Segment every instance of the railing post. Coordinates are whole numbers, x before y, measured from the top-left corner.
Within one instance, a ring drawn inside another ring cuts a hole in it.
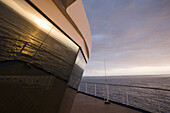
[[[109,100],[109,85],[107,85],[107,100]]]
[[[128,91],[126,86],[126,104],[129,105],[128,98]]]
[[[80,86],[79,84],[78,91],[80,91]]]
[[[86,94],[87,92],[87,82],[86,84]]]
[[[104,103],[106,104],[110,104],[109,99],[109,86],[106,84],[105,83],[106,89],[106,98]]]
[[[94,84],[95,95],[96,97],[96,84]]]
[[[102,90],[101,93],[104,99],[106,98],[106,90],[105,89],[107,88],[103,87],[102,86]]]

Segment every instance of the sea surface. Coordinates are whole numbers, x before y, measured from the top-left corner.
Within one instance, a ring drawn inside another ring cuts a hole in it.
[[[107,92],[106,94],[107,91],[109,95],[109,100],[115,101],[124,104],[136,107],[153,113],[170,113],[170,75],[142,75],[138,76],[109,76],[105,78],[104,76],[102,77],[83,77],[79,88],[80,91],[84,92],[101,97],[106,98],[107,96]],[[106,87],[106,86],[102,84],[91,84],[87,83],[87,86],[85,82],[102,83],[115,84],[122,85],[135,86],[139,86],[153,88],[158,88],[156,89],[140,88],[134,87],[116,86],[112,85],[108,85],[108,92]],[[96,88],[96,93],[95,90],[95,86]],[[169,90],[164,90],[164,89],[168,89]]]

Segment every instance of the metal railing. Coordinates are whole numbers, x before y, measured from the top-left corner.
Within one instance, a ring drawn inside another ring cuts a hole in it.
[[[78,90],[82,92],[106,99],[114,101],[119,103],[138,108],[151,112],[158,113],[165,113],[170,112],[170,89],[160,88],[151,87],[141,86],[128,85],[116,84],[95,83],[91,82],[81,82],[79,86]]]

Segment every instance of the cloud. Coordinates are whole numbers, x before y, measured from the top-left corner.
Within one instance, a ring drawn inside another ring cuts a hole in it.
[[[129,10],[133,8],[134,8],[135,4],[135,2],[133,1],[129,3],[125,9],[125,10]]]
[[[139,1],[133,0],[108,0],[104,3],[103,0],[92,0],[88,1],[84,0],[84,4],[89,20],[91,26],[93,47],[92,50],[91,58],[87,67],[87,71],[84,75],[94,75],[95,73],[99,75],[102,73],[103,65],[103,60],[106,59],[108,63],[107,62],[108,68],[112,74],[116,74],[118,72],[111,69],[115,68],[127,70],[124,74],[130,74],[131,69],[138,67],[138,68],[143,67],[160,67],[160,69],[154,68],[159,70],[157,71],[152,70],[146,73],[152,73],[155,74],[160,72],[164,73],[163,67],[167,67],[170,66],[170,26],[169,22],[170,18],[170,0],[137,0]],[[146,74],[145,70],[142,72]],[[140,73],[136,71],[136,74]]]

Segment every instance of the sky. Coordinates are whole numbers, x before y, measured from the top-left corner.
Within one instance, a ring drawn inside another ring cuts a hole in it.
[[[91,54],[90,59],[87,65],[83,76],[104,76],[104,60],[105,58],[106,70],[106,76],[131,75],[143,75],[166,74],[170,74],[170,0],[82,0],[86,11],[90,26],[91,30],[92,38],[92,50]]]

